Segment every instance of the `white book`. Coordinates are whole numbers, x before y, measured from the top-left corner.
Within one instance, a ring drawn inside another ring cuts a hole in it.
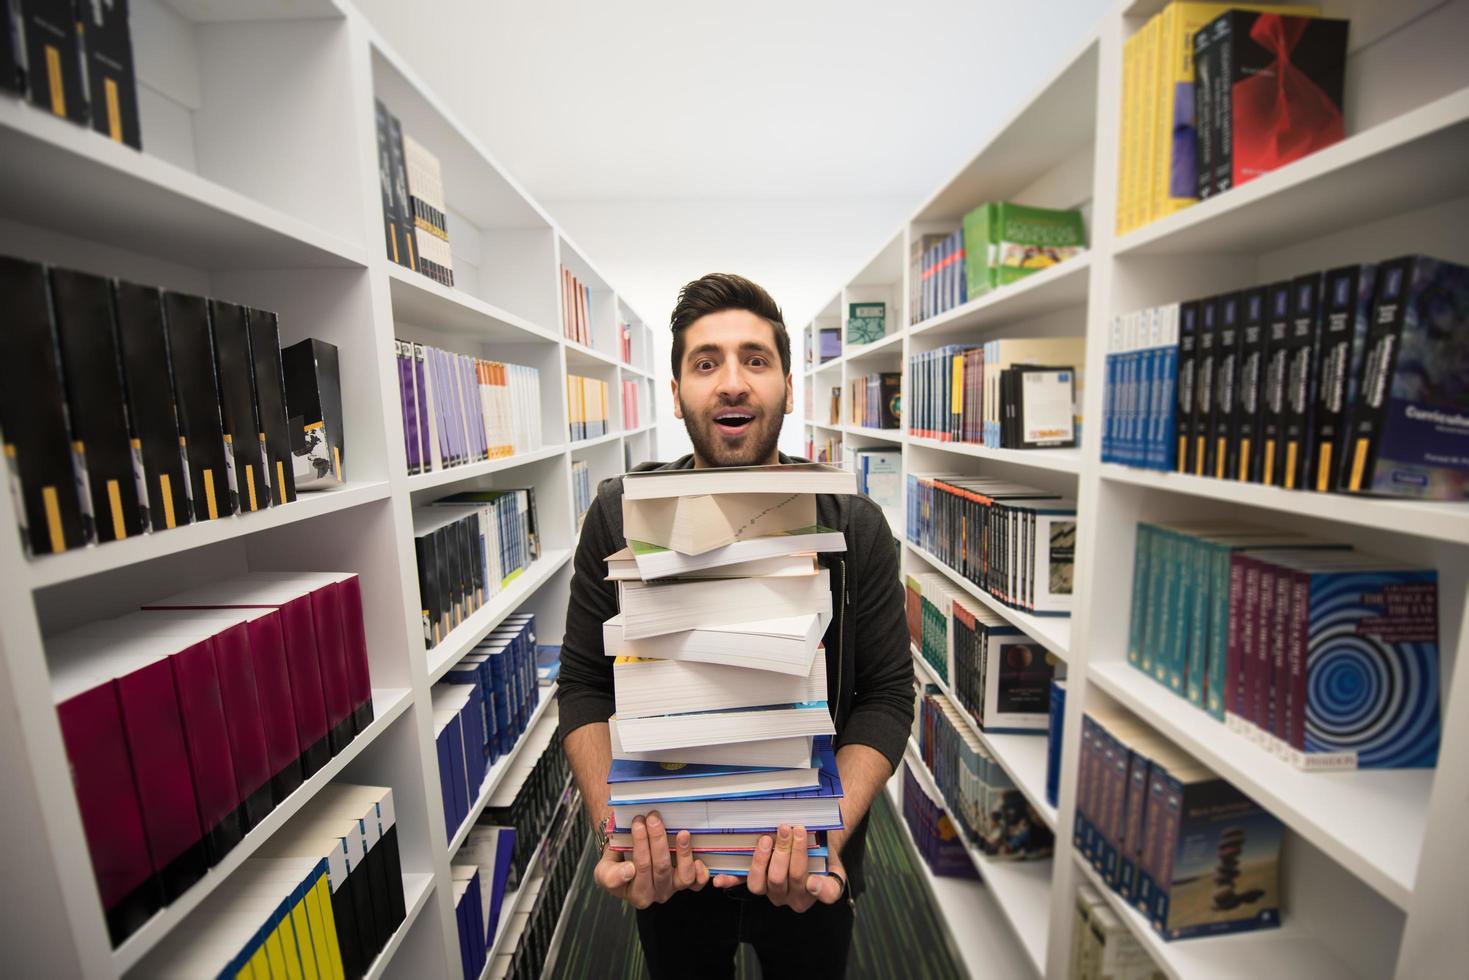
[[[603,628],[604,653],[609,656],[625,656],[745,667],[800,676],[807,674],[816,655],[829,618],[815,614],[700,628],[633,640],[626,639],[622,614],[605,621]]]
[[[701,746],[686,746],[668,750],[633,750],[624,746],[620,737],[620,721],[614,716],[608,721],[612,758],[640,762],[659,762],[671,765],[691,764],[754,766],[777,768],[798,768],[810,766],[813,740],[812,736],[793,736],[763,739],[741,743]]]
[[[802,574],[808,574],[816,568],[815,555],[807,553],[755,559],[716,567],[690,569],[672,574],[683,579],[725,579]],[[631,548],[624,548],[608,557],[607,581],[653,581],[669,578],[673,575],[648,575],[641,570]],[[665,554],[676,555],[680,553],[664,550]]]
[[[820,569],[813,574],[754,578],[650,583],[642,582],[618,582],[619,601],[623,619],[624,638],[633,640],[670,633],[760,619],[771,619],[813,614],[830,616],[832,611],[828,569]]]
[[[769,536],[816,524],[815,496],[811,494],[723,493],[698,495],[636,499],[623,496],[624,535],[628,539],[659,545],[687,555],[697,555],[739,541]]]
[[[687,799],[692,796],[701,798],[724,797],[729,798],[760,793],[786,792],[819,787],[819,768],[804,768],[774,769],[703,776],[696,778],[680,778],[629,780],[610,784],[609,804],[648,804]]]
[[[855,475],[839,467],[818,463],[802,463],[767,466],[725,467],[676,470],[653,470],[627,474],[624,480],[624,499],[643,500],[709,494],[856,494]]]
[[[826,701],[801,704],[784,704],[758,708],[633,718],[612,717],[617,726],[619,743],[626,749],[635,752],[666,752],[682,750],[686,747],[718,745],[795,736],[835,735]]]
[[[846,539],[842,532],[815,525],[755,538],[747,538],[695,555],[686,555],[667,547],[634,539],[629,541],[628,551],[643,579],[652,579],[686,575],[708,570],[727,568],[729,578],[758,573],[738,571],[758,560],[795,557],[805,553],[846,551]]]
[[[767,829],[782,824],[800,825],[809,828],[841,827],[842,820],[837,797],[805,796],[787,796],[774,798],[758,798],[665,802],[657,808],[664,825],[670,828],[695,830],[704,828],[728,831],[747,829]],[[611,805],[614,821],[620,826],[631,826],[633,819],[647,812],[646,804]]]
[[[806,677],[733,665],[638,658],[622,656],[614,661],[614,687],[617,716],[626,719],[677,712],[714,711],[774,704],[825,701],[827,697],[826,667],[825,658],[812,658],[810,671]]]

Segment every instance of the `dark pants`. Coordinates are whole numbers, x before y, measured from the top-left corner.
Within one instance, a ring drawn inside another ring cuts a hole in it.
[[[734,978],[734,957],[740,941],[751,943],[759,959],[763,980],[791,977],[809,978],[845,976],[855,910],[846,898],[830,906],[818,902],[802,914],[773,904],[763,896],[750,896],[741,886],[736,893],[726,893],[709,885],[699,892],[676,892],[668,901],[637,912],[638,931],[652,980],[668,978]]]

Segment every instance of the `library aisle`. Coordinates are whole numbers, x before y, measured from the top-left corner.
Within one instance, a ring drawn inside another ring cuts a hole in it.
[[[3,0],[0,10],[0,423],[15,521],[0,521],[0,901],[6,974],[20,977],[520,980],[649,976],[632,909],[593,881],[600,845],[629,851],[638,812],[681,805],[710,865],[743,874],[758,833],[807,812],[814,864],[843,825],[837,747],[886,743],[897,768],[872,803],[848,977],[1425,980],[1462,975],[1469,953],[1460,884],[1469,878],[1469,671],[1456,664],[1469,634],[1469,0],[1324,0],[1312,5],[1096,0],[1063,45],[1035,51],[1045,79],[981,127],[956,107],[942,134],[927,133],[903,107],[942,88],[899,48],[944,26],[870,1],[831,25],[757,2],[738,25],[694,9],[494,10],[576,83],[540,88],[547,66],[475,53],[475,31],[443,32],[444,11],[380,0]],[[769,274],[787,312],[796,405],[779,447],[828,466],[627,476],[623,515],[642,529],[592,582],[577,545],[605,516],[599,485],[692,445],[671,395],[669,314],[680,285],[710,270]],[[683,63],[685,37],[766,36],[750,65],[814,24],[831,59],[873,41],[851,92],[777,93],[788,119],[711,126],[674,106],[733,107],[767,89]],[[610,679],[613,824],[594,827],[560,735],[586,713],[587,647]],[[898,209],[886,174],[780,148],[830,115],[847,131],[823,144],[883,164],[897,132],[911,161],[949,168]],[[873,681],[876,638],[851,628],[850,611],[891,586],[885,721],[851,737],[842,694]],[[760,201],[662,169],[695,130],[722,155],[759,150]],[[938,14],[986,29],[995,65],[1051,11],[954,2]],[[888,523],[859,547],[815,518],[834,492],[869,496]],[[791,203],[798,180],[872,183],[840,207],[883,218],[858,235],[819,201]],[[562,642],[605,584],[602,642]],[[476,98],[493,83],[541,115],[498,117]],[[570,60],[595,39],[598,80]],[[600,85],[628,96],[608,122]],[[897,566],[874,590],[856,569]],[[761,975],[746,943],[733,975]],[[615,20],[650,25],[639,48]]]

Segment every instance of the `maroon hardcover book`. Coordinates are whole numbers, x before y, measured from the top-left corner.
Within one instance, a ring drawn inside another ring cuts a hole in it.
[[[339,586],[347,662],[349,686],[357,732],[364,730],[373,719],[372,692],[360,579],[354,574],[344,579]]]
[[[1249,716],[1247,693],[1249,673],[1248,665],[1255,645],[1254,614],[1258,600],[1258,566],[1247,554],[1237,553],[1231,556],[1226,676],[1225,681],[1225,715],[1243,719]]]
[[[339,753],[355,736],[352,706],[349,690],[344,644],[340,598],[334,584],[324,584],[305,592],[310,598],[327,711],[329,738],[333,755]]]
[[[53,660],[50,668],[57,713],[87,844],[112,945],[116,947],[143,924],[162,906],[162,893],[149,853],[135,778],[124,735],[122,715],[115,684],[88,671],[84,660],[69,657],[65,664]]]
[[[223,701],[212,641],[207,638],[197,640],[179,636],[159,636],[160,647],[168,653],[170,665],[173,670],[183,728],[210,864],[216,864],[237,844],[244,834],[243,804],[238,791],[225,720]]]
[[[271,793],[274,806],[283,802],[302,782],[302,743],[299,737],[297,720],[300,714],[292,687],[281,616],[276,609],[255,609],[244,611],[249,618],[248,627],[252,657],[271,777]]]
[[[1268,560],[1258,562],[1255,613],[1253,624],[1255,639],[1252,656],[1246,666],[1248,681],[1247,700],[1247,719],[1258,729],[1269,732],[1268,703],[1270,678],[1275,640],[1274,625],[1276,565]]]

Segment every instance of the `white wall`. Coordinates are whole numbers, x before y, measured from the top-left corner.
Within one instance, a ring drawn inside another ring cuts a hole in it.
[[[749,277],[767,289],[781,306],[792,335],[793,378],[796,386],[796,410],[782,430],[780,448],[789,454],[804,455],[801,327],[898,227],[912,204],[904,200],[776,202],[720,201],[550,202],[546,205],[581,249],[589,253],[654,332],[658,394],[656,459],[670,460],[691,450],[686,431],[672,413],[669,318],[680,286],[708,272],[733,272]]]

